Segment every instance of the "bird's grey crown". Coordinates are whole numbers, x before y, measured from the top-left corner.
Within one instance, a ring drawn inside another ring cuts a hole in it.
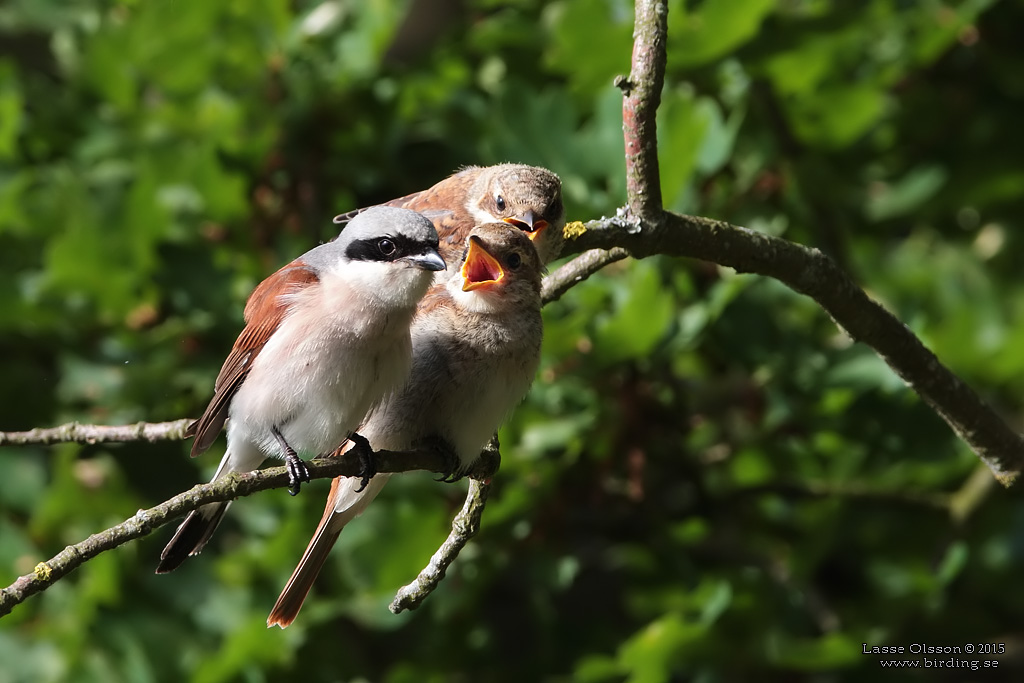
[[[350,259],[379,239],[386,237],[405,247],[404,251],[411,253],[423,253],[431,249],[436,250],[438,245],[438,235],[432,223],[419,213],[407,209],[380,206],[370,208],[359,214],[346,224],[338,238],[332,242],[321,245],[303,255],[304,263],[317,269],[327,267],[344,254]]]
[[[421,214],[412,210],[385,206],[377,206],[365,210],[350,221],[342,231],[337,243],[343,247],[357,240],[388,236],[403,236],[413,241],[437,245],[438,236],[433,224]]]

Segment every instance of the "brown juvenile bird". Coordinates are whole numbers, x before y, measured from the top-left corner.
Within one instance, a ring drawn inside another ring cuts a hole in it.
[[[376,450],[406,450],[441,440],[458,459],[456,473],[466,471],[475,461],[495,430],[525,395],[538,368],[542,331],[540,291],[541,261],[526,234],[499,222],[477,227],[470,233],[462,266],[447,282],[435,284],[422,300],[412,324],[413,365],[405,387],[374,409],[358,430]],[[268,625],[287,626],[293,622],[325,560],[345,525],[363,511],[388,481],[388,474],[377,474],[363,491],[358,491],[359,478],[335,478],[326,507],[317,530],[268,618]]]
[[[410,209],[419,212],[432,221],[439,235],[441,256],[449,263],[458,262],[470,231],[476,226],[497,221],[511,224],[528,233],[544,265],[557,258],[562,247],[565,218],[559,177],[547,169],[519,164],[506,163],[487,167],[467,167],[425,190],[389,201],[384,205]],[[335,223],[347,222],[366,209],[357,209],[335,217]]]

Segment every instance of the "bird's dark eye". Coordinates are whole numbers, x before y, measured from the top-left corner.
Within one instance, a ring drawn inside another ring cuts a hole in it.
[[[517,269],[521,265],[522,261],[521,256],[517,253],[511,253],[506,260],[506,263],[509,268],[513,270]]]
[[[504,211],[506,208],[506,203],[504,199],[501,195],[496,195],[495,200],[498,211]]]
[[[387,257],[394,255],[396,251],[396,245],[391,239],[383,238],[377,242],[377,246],[381,254]]]

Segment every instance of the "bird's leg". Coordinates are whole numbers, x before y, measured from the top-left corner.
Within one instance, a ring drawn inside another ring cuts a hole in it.
[[[360,487],[356,489],[356,493],[363,491],[367,486],[370,480],[377,474],[376,459],[372,448],[368,440],[360,434],[353,432],[349,437],[349,441],[353,442],[353,447],[360,462],[360,471],[358,475],[361,479]]]
[[[442,474],[436,481],[447,483],[453,483],[465,477],[461,460],[456,453],[452,444],[442,437],[434,434],[417,441],[417,447],[433,451],[443,457],[444,463]]]
[[[497,433],[495,433],[489,442],[483,449],[478,457],[477,461],[473,466],[475,476],[486,483],[490,482],[499,469],[501,461],[500,446]]]
[[[283,450],[289,477],[289,491],[290,495],[294,496],[298,494],[302,482],[309,482],[311,479],[309,472],[304,462],[286,441],[277,427],[273,426],[271,430],[276,439],[277,439]]]

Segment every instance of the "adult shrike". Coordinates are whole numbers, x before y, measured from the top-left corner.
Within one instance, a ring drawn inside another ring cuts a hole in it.
[[[335,450],[349,438],[371,407],[406,380],[411,364],[410,326],[416,307],[433,280],[433,272],[446,268],[438,252],[438,235],[429,220],[411,210],[377,206],[352,220],[337,240],[310,250],[263,281],[250,296],[245,308],[245,326],[216,379],[213,399],[200,419],[188,428],[194,436],[193,457],[209,449],[227,420],[227,450],[213,479],[257,468],[268,455],[286,460],[293,495],[309,476],[300,454],[315,456]],[[222,518],[230,502],[207,504],[190,513],[163,551],[157,573],[169,572],[202,550]]]

